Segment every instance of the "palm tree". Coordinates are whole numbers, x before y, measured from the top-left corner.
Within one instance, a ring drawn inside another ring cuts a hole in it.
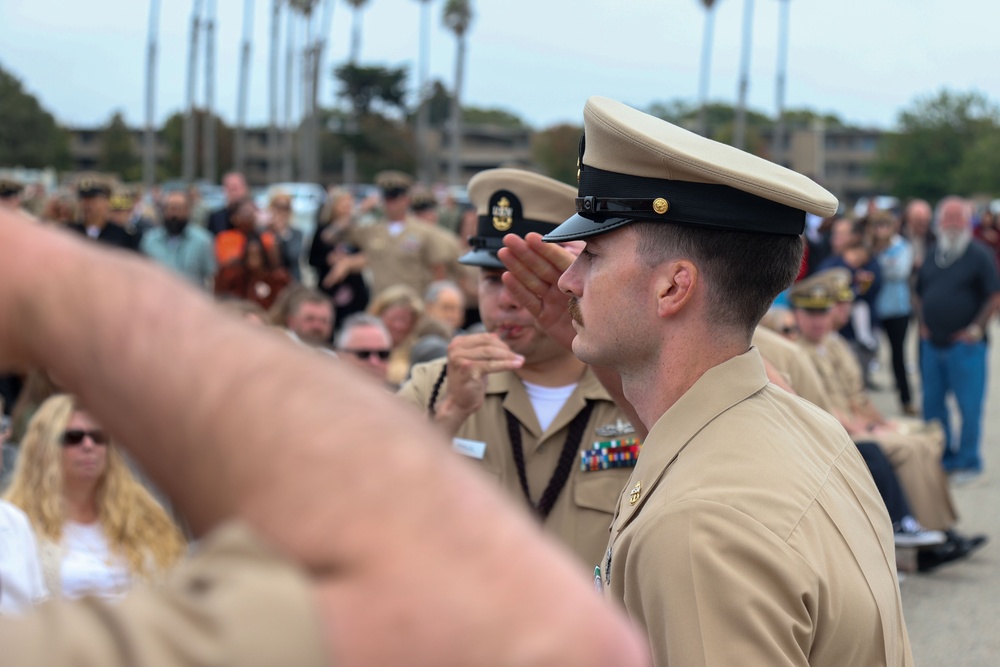
[[[324,38],[316,33],[315,10],[320,0],[289,0],[292,11],[297,12],[301,18],[306,32],[302,53],[302,122],[300,128],[299,157],[300,165],[300,176],[303,180],[318,181],[318,118],[317,109],[320,60]],[[327,14],[329,17],[329,4],[327,4]]]
[[[352,19],[352,34],[349,55],[349,62],[356,65],[360,55],[362,31],[362,11],[370,0],[345,0],[353,8]]]
[[[708,136],[709,130],[707,126],[707,109],[711,63],[711,56],[714,32],[714,10],[717,0],[700,0],[705,9],[705,17],[700,77],[699,82],[699,107],[698,124],[699,132],[704,136]]]
[[[426,92],[428,76],[430,39],[429,32],[429,11],[431,0],[417,0],[421,5],[420,39],[417,92],[417,125],[416,129],[417,149],[418,180],[426,185],[430,181],[428,147],[429,109],[426,103]]]
[[[197,79],[198,46],[202,8],[202,0],[194,0],[193,5],[189,43],[187,81],[186,106],[187,110],[184,122],[183,140],[182,177],[185,182],[191,183],[195,178],[195,95]]]
[[[284,126],[280,180],[289,181],[293,179],[293,162],[292,158],[293,152],[293,106],[295,51],[295,30],[296,24],[294,15],[290,6],[286,18],[286,53],[284,83],[284,107],[283,122]]]
[[[253,0],[244,0],[244,19],[239,78],[237,118],[234,146],[233,167],[235,171],[241,172],[245,171],[246,145],[246,115],[249,90],[251,43],[253,28],[253,19],[254,5]]]
[[[353,8],[352,19],[352,34],[349,55],[349,64],[356,65],[360,56],[362,32],[362,11],[370,0],[345,0]],[[354,185],[357,179],[357,155],[352,146],[345,146],[343,154],[343,181],[345,185]],[[352,135],[357,131],[358,121],[354,104],[349,104],[346,126],[347,133]]]
[[[269,88],[268,163],[268,182],[273,183],[279,179],[279,171],[278,164],[281,152],[278,146],[279,133],[278,128],[279,55],[281,12],[282,0],[272,0],[270,47],[269,78],[268,84]]]
[[[473,17],[471,0],[447,0],[444,10],[444,25],[455,34],[456,42],[455,77],[453,94],[451,102],[450,125],[450,155],[448,175],[450,185],[458,185],[460,180],[461,110],[460,98],[463,82],[466,47],[466,36]]]
[[[749,77],[751,50],[752,32],[753,0],[744,0],[744,18],[741,57],[740,75],[734,134],[734,146],[742,150],[745,145],[746,115],[746,103],[749,84]]]
[[[143,153],[143,183],[147,191],[154,185],[156,178],[155,139],[155,82],[158,24],[160,12],[160,5],[159,0],[151,0],[148,41],[146,81],[146,123],[144,132]]]
[[[790,5],[788,0],[779,0],[780,4],[779,11],[779,35],[776,90],[777,121],[773,138],[772,159],[779,164],[783,163],[785,151],[785,107],[784,109],[787,66],[789,12]]]
[[[214,105],[215,71],[215,43],[214,36],[216,9],[216,0],[208,0],[205,25],[206,37],[206,78],[205,82],[206,98],[206,112],[203,120],[204,124],[203,145],[203,178],[212,184],[216,181],[216,164],[217,160],[216,127]]]

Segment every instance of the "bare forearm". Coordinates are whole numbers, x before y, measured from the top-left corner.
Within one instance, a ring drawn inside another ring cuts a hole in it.
[[[433,430],[405,420],[370,420],[369,406],[384,406],[387,398],[369,383],[333,361],[314,355],[264,331],[220,315],[211,301],[171,277],[135,259],[86,246],[64,235],[46,231],[48,239],[5,257],[5,278],[18,275],[25,286],[7,294],[17,300],[3,337],[30,362],[50,369],[131,450],[199,531],[238,513],[287,546],[324,532],[317,524],[336,525],[340,534],[350,534],[353,499],[367,496],[367,481],[356,472],[370,467],[370,453],[339,444],[360,439],[382,443],[393,470],[380,469],[379,481],[405,496],[407,470],[422,463],[409,442],[434,442]],[[379,514],[379,504],[391,494],[376,494],[369,509]],[[340,409],[339,419],[330,420],[331,404]],[[323,510],[317,509],[316,495],[324,495]],[[207,367],[214,372],[194,374]],[[332,487],[338,494],[323,494]]]

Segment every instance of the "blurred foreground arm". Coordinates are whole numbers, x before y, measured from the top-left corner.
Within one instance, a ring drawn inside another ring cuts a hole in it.
[[[49,369],[128,448],[199,533],[235,517],[305,569],[309,594],[301,603],[319,621],[327,659],[338,665],[455,665],[643,665],[643,650],[623,619],[610,610],[568,559],[455,457],[442,455],[441,436],[419,415],[400,405],[387,420],[385,391],[343,366],[221,313],[209,299],[144,261],[101,248],[0,212],[0,367],[24,362]],[[235,643],[266,638],[272,648],[290,640],[268,624],[263,610],[255,622],[225,637]],[[112,616],[94,614],[97,641],[116,641]],[[5,648],[32,636],[3,620],[0,631]],[[221,664],[212,653],[199,662],[180,650],[162,665]],[[267,595],[239,599],[266,611],[271,605]],[[185,636],[159,638],[165,644],[184,644]],[[215,610],[221,617],[239,611],[226,607]]]

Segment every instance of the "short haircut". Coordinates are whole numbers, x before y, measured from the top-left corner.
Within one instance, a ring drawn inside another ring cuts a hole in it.
[[[685,225],[647,222],[636,222],[639,259],[652,268],[669,259],[688,258],[698,267],[707,287],[709,324],[738,331],[750,340],[756,326],[778,295],[792,284],[800,269],[804,244],[801,236],[707,229]]]
[[[333,307],[329,297],[315,289],[311,288],[305,288],[301,290],[297,290],[290,296],[288,306],[288,314],[293,315],[305,304],[309,303],[314,304],[324,304]]]
[[[193,203],[191,194],[185,189],[181,189],[177,190],[173,190],[162,195],[159,200],[159,204],[161,208],[165,207],[168,199],[172,197],[181,197],[183,200],[186,207],[190,210]]]
[[[345,319],[341,329],[337,334],[335,340],[335,349],[342,350],[346,341],[354,329],[362,327],[374,327],[380,330],[384,335],[390,347],[392,339],[391,335],[385,325],[379,317],[362,312],[358,312],[351,315]]]
[[[287,325],[288,318],[294,314],[306,303],[328,303],[333,311],[333,305],[329,298],[317,290],[301,285],[293,285],[281,291],[268,312],[270,323],[275,326],[283,327]]]
[[[464,300],[464,295],[461,289],[455,282],[448,280],[441,280],[430,283],[426,291],[424,297],[424,301],[425,305],[435,303],[445,291],[449,290],[457,293]]]

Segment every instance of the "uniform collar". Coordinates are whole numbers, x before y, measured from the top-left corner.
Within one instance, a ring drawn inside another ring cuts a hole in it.
[[[718,416],[763,389],[769,382],[759,351],[753,346],[748,352],[728,360],[706,371],[687,392],[656,421],[647,437],[628,486],[623,493],[614,523],[616,533],[621,531],[637,513],[672,463],[695,435]],[[628,499],[637,483],[642,484],[639,499],[633,506]]]
[[[583,399],[612,401],[613,400],[592,370],[588,365],[583,375],[579,382],[575,393],[581,394]],[[509,393],[515,385],[523,388],[523,382],[512,370],[500,373],[492,373],[487,376],[486,394],[498,394]]]
[[[487,395],[504,395],[502,406],[512,414],[533,437],[535,442],[527,447],[525,451],[532,452],[540,446],[543,433],[523,382],[513,371],[508,371],[501,373],[494,373],[487,376]],[[548,433],[554,433],[565,427],[585,406],[587,400],[612,402],[613,400],[596,376],[588,366],[573,392],[548,429]]]

